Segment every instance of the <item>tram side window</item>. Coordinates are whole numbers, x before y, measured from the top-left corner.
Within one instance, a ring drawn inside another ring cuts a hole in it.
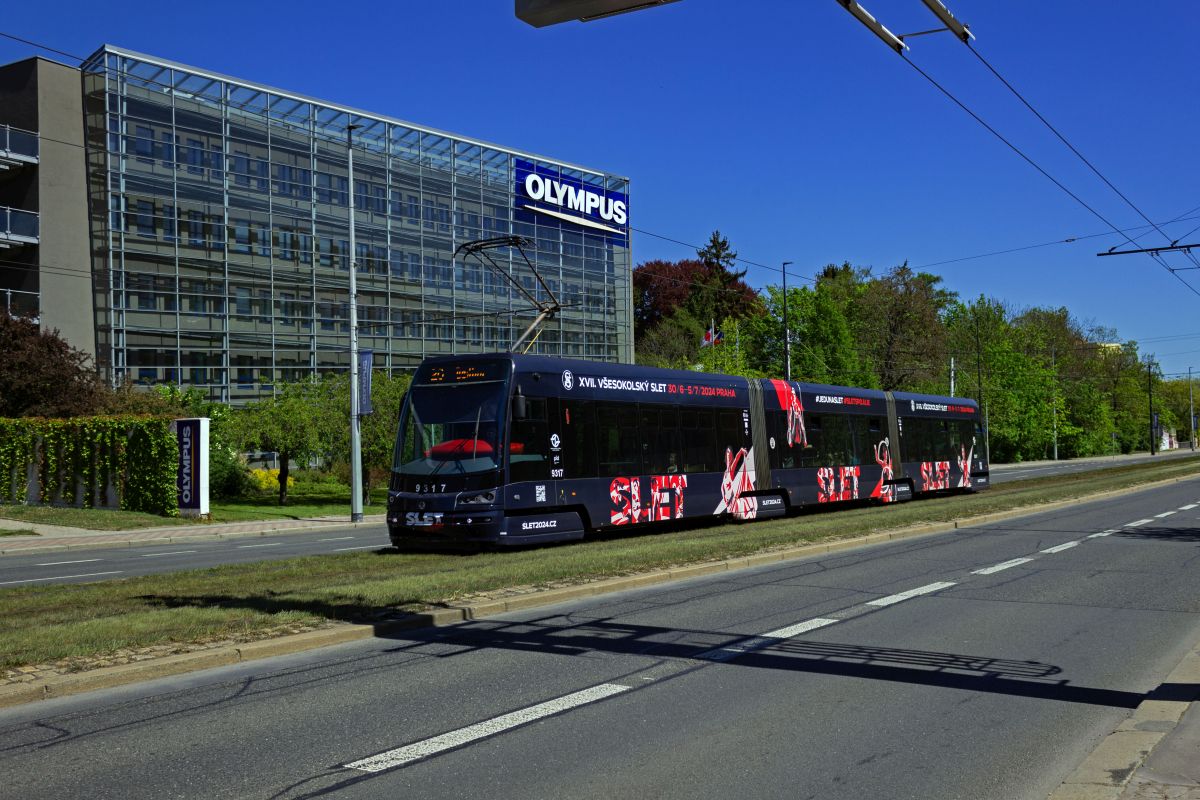
[[[874,447],[885,435],[882,429],[882,419],[874,417],[856,417],[851,418],[854,435],[854,451],[856,460],[851,463],[856,464],[875,464]]]
[[[821,416],[822,442],[818,457],[820,462],[817,466],[830,467],[851,465],[853,457],[853,441],[850,420],[847,416],[841,415],[826,414]]]
[[[826,466],[823,461],[824,432],[822,425],[823,416],[818,415],[809,415],[806,419],[806,434],[808,445],[800,454],[798,466],[808,468]]]
[[[688,473],[705,472],[714,472],[723,469],[723,459],[718,452],[715,428],[715,414],[712,408],[683,408],[679,411],[684,452],[683,471]]]
[[[678,409],[674,406],[663,407],[644,404],[639,407],[642,438],[642,459],[645,472],[653,475],[680,473],[681,452],[679,441],[679,430]]]
[[[510,482],[548,480],[550,476],[550,463],[548,452],[547,400],[543,398],[527,397],[526,402],[526,418],[512,421],[509,462],[509,478]]]
[[[596,427],[594,402],[590,401],[568,400],[563,399],[561,403],[561,428],[564,478],[585,478],[597,476],[596,461]]]
[[[719,469],[725,469],[724,454],[726,448],[731,448],[734,455],[742,448],[746,446],[745,433],[742,410],[734,408],[721,408],[716,410],[717,424],[717,449],[720,460]]]
[[[642,474],[641,455],[641,440],[637,424],[638,418],[635,405],[606,402],[596,402],[597,453],[598,467],[600,476],[633,476]]]

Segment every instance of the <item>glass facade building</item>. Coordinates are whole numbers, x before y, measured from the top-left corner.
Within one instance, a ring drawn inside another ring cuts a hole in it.
[[[467,241],[514,235],[527,238],[526,253],[564,309],[535,339],[531,352],[623,362],[632,361],[631,272],[626,179],[106,46],[82,65],[97,359],[115,380],[202,387],[213,399],[237,402],[270,393],[277,383],[349,368],[349,218],[355,213],[359,346],[373,351],[375,369],[412,370],[425,355],[506,350],[537,313],[527,298],[477,258],[453,255]],[[597,195],[603,225],[534,207],[521,187],[533,186],[543,201],[579,205]],[[519,252],[500,248],[489,255],[540,300],[543,292]],[[347,129],[353,124],[354,197],[347,169]]]

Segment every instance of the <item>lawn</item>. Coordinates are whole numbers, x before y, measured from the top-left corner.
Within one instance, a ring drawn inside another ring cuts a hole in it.
[[[979,494],[929,499],[888,507],[865,507],[745,524],[724,524],[652,534],[601,537],[593,541],[530,550],[460,554],[400,553],[390,550],[298,558],[76,585],[32,586],[0,590],[0,669],[49,662],[80,665],[76,660],[132,648],[174,644],[181,647],[226,638],[254,638],[335,621],[371,622],[492,592],[567,584],[779,549],[809,542],[841,539],[922,523],[946,522],[1170,478],[1196,478],[1200,458],[1183,459],[1004,484]]]

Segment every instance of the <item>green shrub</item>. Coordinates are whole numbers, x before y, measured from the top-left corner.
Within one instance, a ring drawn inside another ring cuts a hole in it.
[[[209,474],[210,496],[215,499],[237,499],[245,496],[253,490],[247,465],[235,448],[210,443],[209,454]]]

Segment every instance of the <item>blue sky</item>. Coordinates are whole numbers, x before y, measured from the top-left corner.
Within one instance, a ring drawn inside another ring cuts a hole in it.
[[[848,261],[880,272],[903,261],[939,274],[965,299],[985,294],[1022,307],[1067,306],[1080,320],[1108,326],[1155,354],[1168,374],[1200,369],[1200,297],[1147,256],[1095,257],[1095,253],[1127,242],[1002,144],[831,0],[690,0],[607,20],[534,29],[515,19],[511,0],[440,0],[383,4],[209,2],[201,6],[149,5],[101,15],[85,3],[20,3],[6,9],[0,30],[84,57],[106,42],[223,73],[628,176],[635,262],[689,257],[694,249],[667,239],[700,245],[718,228],[750,264],[747,280],[756,287],[779,282],[778,264],[787,259],[795,281],[828,263]],[[1200,79],[1194,56],[1200,4],[1183,0],[1137,3],[1025,0],[949,0],[947,4],[976,34],[975,48],[1136,205],[1175,239],[1200,226],[1200,186],[1196,180]],[[1141,217],[1089,171],[955,38],[942,34],[913,38],[909,58],[1099,213],[1122,229],[1145,224]],[[864,6],[897,34],[937,27],[921,0],[868,0]],[[33,55],[30,46],[0,38],[0,64]],[[983,258],[939,262],[1052,242],[1060,243]],[[1176,273],[1200,291],[1200,268]],[[1143,247],[1167,243],[1153,231],[1137,240]],[[1178,254],[1165,257],[1171,267],[1195,266]]]

